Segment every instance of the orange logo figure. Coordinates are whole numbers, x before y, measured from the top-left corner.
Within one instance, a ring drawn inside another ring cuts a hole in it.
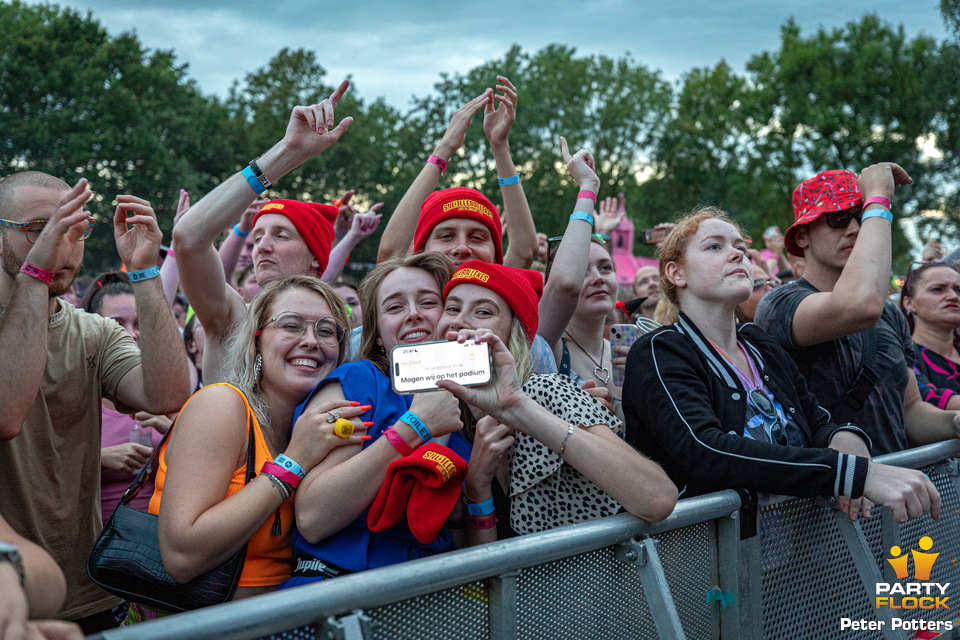
[[[895,571],[897,580],[901,580],[908,577],[908,556],[905,555],[901,556],[902,551],[899,546],[892,546],[889,553],[894,557],[886,561],[892,566]]]
[[[921,581],[929,581],[930,575],[934,562],[940,553],[923,553],[932,549],[933,541],[929,536],[922,536],[918,542],[918,546],[925,552],[919,552],[915,550],[910,550],[914,560],[915,579]]]

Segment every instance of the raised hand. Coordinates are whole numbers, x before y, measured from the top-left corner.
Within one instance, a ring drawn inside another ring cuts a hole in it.
[[[350,228],[353,215],[356,213],[356,209],[349,203],[354,194],[355,196],[355,190],[351,189],[346,191],[340,198],[334,201],[334,205],[338,207],[338,214],[335,225],[335,230],[339,233],[346,233]]]
[[[436,148],[434,154],[448,161],[464,143],[466,134],[474,115],[492,99],[492,89],[486,89],[483,94],[473,99],[454,113],[446,131]]]
[[[923,247],[921,259],[925,262],[929,262],[942,260],[945,255],[945,252],[940,242],[936,240],[931,240]]]
[[[889,162],[883,162],[871,165],[862,170],[858,180],[858,184],[864,200],[877,196],[892,199],[896,187],[912,183],[912,179],[903,168],[897,164]]]
[[[349,81],[344,80],[330,97],[315,105],[294,107],[282,143],[289,149],[301,155],[303,161],[322,152],[334,144],[346,131],[353,121],[353,117],[347,117],[335,126],[335,109],[349,86]]]
[[[508,142],[508,136],[511,128],[516,119],[517,99],[517,92],[515,87],[506,77],[497,75],[498,84],[496,90],[502,92],[502,95],[491,92],[485,105],[483,126],[485,134],[492,147],[505,146]],[[499,101],[499,105],[495,105],[495,101]]]
[[[598,214],[595,219],[595,227],[597,232],[601,234],[609,234],[619,226],[626,214],[625,209],[620,209],[618,200],[612,197],[608,197],[598,202]]]
[[[92,192],[87,189],[88,181],[82,177],[75,186],[61,196],[56,210],[47,223],[26,257],[26,262],[46,270],[54,272],[58,271],[65,260],[82,240],[89,226],[89,213],[83,210],[83,206],[92,196]]]
[[[180,190],[177,208],[173,223],[173,227],[175,227],[182,217],[190,208],[190,198],[188,192],[184,189],[181,188]]]
[[[572,156],[569,151],[566,139],[560,136],[561,148],[561,153],[563,160],[566,165],[568,170],[580,188],[590,190],[595,192],[599,189],[600,181],[595,171],[595,160],[588,150],[582,149]]]
[[[140,270],[157,266],[160,245],[162,241],[162,235],[157,222],[156,215],[148,201],[129,195],[117,195],[118,203],[114,217],[114,232],[118,253],[122,261],[131,270]]]
[[[358,213],[353,216],[350,233],[351,233],[362,239],[367,237],[374,233],[379,226],[382,216],[378,211],[383,205],[383,201],[375,204],[366,213]]]

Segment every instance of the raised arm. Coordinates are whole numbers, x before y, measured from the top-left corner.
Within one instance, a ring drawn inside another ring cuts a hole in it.
[[[353,214],[350,229],[342,239],[331,250],[327,266],[320,279],[325,282],[334,282],[339,278],[343,271],[347,259],[349,255],[361,241],[373,234],[379,226],[382,215],[377,212],[385,203],[380,202],[373,205],[368,212],[362,214],[358,213]]]
[[[174,238],[184,290],[208,336],[224,335],[231,322],[246,309],[239,295],[227,282],[219,256],[213,244],[219,233],[235,224],[257,195],[239,172],[225,181],[191,208],[174,230]],[[256,161],[267,179],[276,182],[309,159],[333,145],[348,128],[353,119],[348,116],[334,127],[335,108],[349,85],[345,80],[330,98],[311,106],[298,106],[293,109],[284,137]]]
[[[517,104],[517,90],[507,77],[497,76],[498,85],[495,89],[503,94],[490,93],[484,112],[484,131],[489,142],[496,165],[499,178],[511,179],[518,174],[511,155],[508,138],[510,130],[516,120]],[[504,265],[521,268],[530,268],[537,251],[536,231],[532,216],[521,182],[501,186],[506,227],[503,233],[510,239],[504,258]],[[501,103],[495,107],[495,100]]]
[[[392,257],[405,254],[411,247],[422,203],[438,185],[442,172],[438,165],[428,161],[404,195],[391,216],[382,235],[376,261],[381,262]],[[463,144],[473,116],[490,100],[492,89],[486,89],[484,93],[469,102],[455,112],[445,133],[432,153],[444,162],[448,162]]]
[[[880,320],[891,273],[891,223],[882,217],[875,216],[863,221],[849,258],[832,291],[816,293],[805,298],[796,309],[792,324],[794,340],[798,346],[809,346],[849,335],[872,327]],[[879,163],[868,167],[861,172],[858,185],[865,201],[877,195],[892,200],[896,185],[909,184],[912,180],[900,166],[893,163]],[[864,211],[883,207],[875,202],[864,206]]]
[[[239,258],[243,251],[248,234],[252,231],[254,216],[268,200],[256,199],[245,209],[240,219],[234,226],[220,245],[218,251],[227,282],[231,287],[240,284],[233,281],[233,277]]]
[[[537,331],[551,346],[559,363],[560,338],[569,321],[575,313],[589,260],[590,238],[593,229],[591,221],[575,215],[580,212],[592,215],[594,210],[594,200],[588,197],[578,197],[575,207],[554,258],[550,262],[551,268],[538,309],[540,321]],[[580,190],[596,194],[601,183],[595,172],[595,161],[589,151],[581,150],[571,157],[565,138],[560,137],[563,160]]]
[[[138,281],[131,280],[140,327],[141,362],[124,376],[117,389],[117,398],[124,404],[156,414],[177,412],[190,395],[190,382],[186,354],[178,328],[164,294],[161,280],[158,276]],[[131,272],[156,267],[161,235],[153,209],[148,201],[129,195],[119,195],[114,220],[114,231],[118,254]]]
[[[179,272],[176,261],[175,251],[171,241],[171,249],[165,258],[163,263],[160,268],[160,277],[163,284],[164,294],[168,303],[172,308],[179,285]],[[180,191],[177,209],[173,224],[174,229],[190,206],[189,194],[186,190],[182,189]]]
[[[0,414],[0,440],[8,440],[17,436],[38,392],[45,368],[47,348],[47,334],[51,304],[58,304],[50,299],[48,283],[25,273],[16,273],[14,277],[0,275],[8,289],[4,290],[5,299],[1,301],[5,308],[0,315],[0,388],[5,389],[4,409]],[[83,205],[92,196],[86,179],[81,179],[73,188],[63,193],[59,200],[57,208],[24,261],[46,271],[57,271],[71,253],[75,251],[89,224]],[[1,242],[3,262],[15,261],[12,248]],[[6,229],[7,238],[12,238],[12,233],[22,233],[20,229]]]

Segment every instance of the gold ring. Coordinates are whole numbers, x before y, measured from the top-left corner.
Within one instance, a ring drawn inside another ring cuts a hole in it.
[[[354,426],[352,421],[342,418],[338,418],[335,425],[334,432],[338,437],[345,438],[350,437],[354,431]]]

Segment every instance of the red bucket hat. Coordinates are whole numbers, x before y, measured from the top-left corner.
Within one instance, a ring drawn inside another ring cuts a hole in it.
[[[536,271],[511,267],[475,260],[471,260],[463,264],[453,275],[444,288],[443,296],[445,300],[452,288],[459,284],[468,283],[488,288],[504,298],[525,329],[529,340],[533,342],[538,326],[538,306],[543,290],[543,279],[540,273]]]
[[[849,170],[828,170],[800,183],[793,192],[792,202],[795,215],[795,221],[784,234],[784,243],[787,250],[795,256],[804,257],[804,251],[796,244],[795,237],[796,230],[799,226],[813,222],[823,214],[855,207],[863,204],[863,198],[858,186],[858,175]]]
[[[273,213],[287,217],[296,228],[313,255],[319,263],[318,278],[322,275],[327,265],[335,233],[334,224],[337,218],[338,210],[337,206],[292,200],[279,199],[267,202],[253,218],[253,225],[262,214]]]
[[[495,259],[498,264],[503,264],[502,237],[502,229],[498,210],[486,196],[474,189],[458,187],[433,192],[422,204],[414,239],[414,253],[422,251],[433,228],[442,221],[461,218],[477,221],[483,224],[489,229],[495,248]]]
[[[428,545],[434,542],[459,499],[462,484],[468,469],[467,462],[452,450],[436,443],[431,442],[418,448],[411,454],[393,462],[388,467],[385,479],[368,512],[367,525],[372,532],[382,532],[398,524],[405,514],[410,531],[421,544]]]

